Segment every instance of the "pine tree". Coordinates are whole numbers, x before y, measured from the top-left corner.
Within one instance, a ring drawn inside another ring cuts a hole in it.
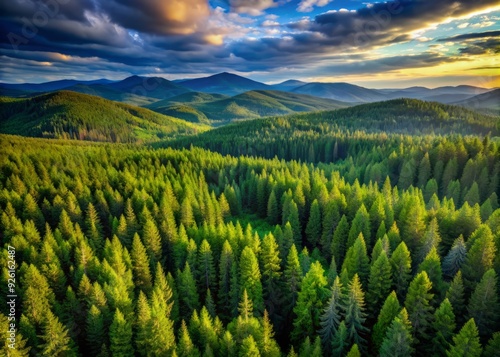
[[[442,267],[443,273],[446,277],[450,278],[454,277],[461,268],[465,260],[467,252],[466,247],[463,236],[464,235],[460,235],[454,242],[450,250],[446,256],[443,260]]]
[[[370,303],[368,309],[370,318],[374,318],[377,312],[390,291],[392,283],[391,266],[385,251],[382,251],[378,258],[371,266],[366,298]]]
[[[455,320],[455,316],[451,304],[448,299],[445,299],[436,311],[434,316],[434,320],[432,323],[433,336],[432,343],[432,353],[436,356],[443,356],[448,348],[450,342],[456,327]]]
[[[88,349],[94,356],[98,354],[105,339],[104,320],[101,311],[94,305],[92,305],[88,313],[86,323],[86,337]]]
[[[248,246],[243,249],[241,254],[239,267],[240,269],[240,291],[247,290],[248,294],[254,305],[255,312],[260,315],[264,309],[263,297],[262,292],[261,275],[257,259],[252,249]]]
[[[462,270],[465,288],[471,291],[475,288],[477,282],[481,279],[485,272],[492,268],[496,252],[496,248],[494,242],[494,238],[490,228],[484,224],[471,236],[468,242],[473,241],[467,253],[465,261]]]
[[[356,343],[362,351],[365,351],[366,341],[362,336],[369,330],[363,325],[366,319],[365,308],[364,295],[358,275],[355,274],[349,285],[348,294],[345,305],[345,318],[349,341]]]
[[[469,318],[473,318],[479,331],[480,336],[486,337],[491,335],[498,327],[498,323],[500,320],[500,304],[497,287],[498,281],[496,272],[492,269],[489,269],[483,276],[473,293],[469,301],[467,308]]]
[[[329,294],[327,287],[327,281],[324,275],[324,270],[319,262],[313,262],[309,271],[303,278],[298,296],[297,302],[293,310],[296,316],[293,324],[292,339],[297,343],[301,341],[308,336],[312,336],[319,326],[319,320],[323,305]]]
[[[322,223],[320,206],[317,199],[312,202],[311,206],[309,218],[306,228],[306,235],[309,246],[313,248],[317,246],[322,234],[322,229],[321,225]]]
[[[268,202],[267,205],[267,216],[268,220],[271,225],[277,225],[280,220],[280,213],[279,211],[277,199],[274,190],[272,190],[269,196]]]
[[[346,356],[347,357],[361,357],[361,355],[357,344],[354,344],[351,348],[351,349]]]
[[[342,270],[346,269],[347,272],[350,279],[357,273],[363,284],[366,286],[369,274],[370,268],[369,264],[369,260],[365,243],[362,233],[360,233],[353,246],[348,249],[344,262],[342,266]]]
[[[347,239],[349,230],[349,226],[346,215],[343,215],[333,234],[333,237],[331,247],[332,254],[336,261],[339,266],[341,266],[344,260],[345,254],[347,247]]]
[[[45,342],[39,346],[43,356],[52,356],[56,357],[69,356],[77,356],[73,349],[71,339],[66,328],[51,311],[47,311],[42,330],[43,332],[40,337]]]
[[[411,277],[411,260],[410,253],[405,243],[401,242],[395,250],[392,255],[390,259],[391,266],[392,268],[393,286],[400,300],[404,295],[408,286],[409,280]]]
[[[149,340],[148,347],[148,351],[151,355],[158,356],[171,354],[175,348],[175,339],[173,322],[170,318],[170,310],[168,302],[164,299],[164,295],[159,288],[155,287],[151,298],[151,318],[148,325]]]
[[[233,251],[227,239],[223,244],[222,251],[220,258],[219,269],[219,284],[218,295],[219,309],[221,318],[225,321],[229,320],[231,316],[231,290],[236,288],[232,286],[231,276],[231,272],[233,265],[235,266]]]
[[[438,249],[441,238],[439,232],[439,228],[437,218],[433,218],[430,223],[426,232],[423,238],[422,245],[416,255],[415,262],[414,260],[415,265],[418,265],[426,258],[433,248]]]
[[[262,319],[262,337],[257,341],[259,346],[260,351],[261,351],[263,356],[270,357],[280,357],[281,355],[279,346],[274,339],[273,327],[266,309]]]
[[[149,218],[145,221],[142,232],[143,236],[143,242],[150,260],[150,266],[154,267],[158,261],[159,262],[162,255],[162,249],[161,238],[158,230],[156,225],[153,220]]]
[[[208,288],[215,292],[216,282],[216,276],[214,263],[212,250],[210,245],[205,238],[200,245],[198,252],[198,260],[197,258],[198,267],[197,271],[199,275],[199,285],[201,291],[206,291]]]
[[[430,303],[434,295],[430,293],[432,288],[432,284],[428,277],[427,273],[424,271],[415,276],[409,287],[405,302],[405,306],[411,323],[413,328],[413,335],[418,343],[418,347],[421,348],[429,339],[428,331],[432,320],[432,315],[433,309]],[[419,349],[418,352],[422,350]]]
[[[336,227],[340,221],[340,217],[338,204],[333,200],[329,200],[325,205],[321,204],[323,208],[322,223],[322,234],[320,242],[322,250],[328,258],[332,255],[331,247],[332,249],[333,235]],[[348,233],[348,226],[347,231]]]
[[[331,290],[331,296],[320,318],[320,324],[321,328],[318,332],[321,338],[323,345],[325,351],[329,351],[335,334],[336,334],[343,312],[342,306],[345,298],[342,291],[342,285],[338,276],[334,280]]]
[[[300,265],[298,254],[295,245],[292,246],[289,253],[287,259],[286,267],[284,273],[286,292],[285,300],[288,304],[287,308],[287,312],[292,310],[296,303],[298,296],[303,275],[301,270]]]
[[[280,309],[281,295],[280,276],[281,278],[281,261],[279,257],[279,247],[275,240],[273,235],[270,233],[263,237],[260,258],[261,256],[262,278],[264,298],[264,302],[267,310],[270,311],[272,319],[274,320]]]
[[[110,344],[110,350],[113,356],[123,357],[133,355],[134,351],[132,344],[132,328],[131,324],[126,321],[122,313],[118,308],[115,312],[112,324],[111,324],[109,332]]]
[[[142,356],[146,355],[147,348],[148,342],[150,338],[148,329],[151,317],[151,310],[146,296],[144,292],[140,291],[138,296],[136,310],[135,337],[135,341],[137,352]]]
[[[242,342],[240,349],[239,356],[242,357],[260,357],[261,355],[257,345],[252,335],[247,336]]]
[[[387,297],[382,307],[378,316],[376,324],[373,326],[372,341],[376,351],[379,350],[385,337],[387,330],[391,323],[401,310],[401,307],[398,301],[395,291],[392,291]]]
[[[341,321],[341,322],[332,342],[332,347],[331,351],[333,356],[340,356],[344,355],[347,350],[349,346],[348,339],[349,339],[348,332],[345,322],[346,321]]]
[[[412,326],[405,308],[403,308],[400,313],[396,316],[387,330],[386,336],[382,343],[380,350],[380,357],[395,356],[409,356],[413,354],[414,350],[412,347],[413,340],[411,330],[412,330]]]
[[[200,352],[196,346],[193,343],[189,334],[186,324],[184,320],[182,320],[180,333],[179,337],[179,341],[177,345],[176,351],[179,357],[200,357]]]
[[[432,284],[432,293],[435,295],[434,302],[438,301],[444,291],[444,283],[442,279],[442,273],[440,259],[435,246],[429,253],[423,262],[419,266],[418,272],[426,272]]]
[[[195,280],[191,271],[190,265],[186,262],[184,270],[181,273],[179,270],[177,280],[178,284],[178,288],[180,300],[180,312],[182,317],[186,317],[190,316],[193,310],[198,310],[200,302],[199,297],[196,286]]]
[[[465,306],[464,289],[461,271],[459,270],[456,274],[451,283],[446,293],[446,297],[450,302],[453,308],[453,311],[456,317],[457,321],[459,325],[464,321],[465,310]]]
[[[363,203],[358,210],[352,222],[351,227],[349,231],[347,243],[346,248],[349,249],[354,243],[358,237],[361,232],[367,244],[365,244],[371,248],[371,234],[370,217]]]
[[[453,336],[453,343],[450,347],[446,352],[448,357],[477,357],[481,356],[482,350],[478,334],[478,330],[474,321],[474,319],[470,319],[462,328],[459,333]]]
[[[498,352],[499,350],[500,352],[500,332],[495,332],[490,340],[489,340],[487,345],[485,346],[484,351],[482,356],[485,357],[493,357],[497,356]]]
[[[133,267],[134,277],[134,283],[135,287],[142,290],[147,293],[149,293],[152,287],[152,282],[149,263],[146,251],[140,239],[138,234],[136,233],[133,238],[131,255]]]

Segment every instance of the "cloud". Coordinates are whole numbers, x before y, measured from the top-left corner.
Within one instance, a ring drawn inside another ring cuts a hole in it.
[[[492,38],[482,41],[476,41],[467,45],[467,46],[460,48],[458,53],[466,55],[481,55],[489,53],[496,54],[500,53],[500,39],[496,38]]]
[[[496,31],[491,31],[483,32],[469,33],[458,35],[440,39],[438,41],[444,42],[453,41],[460,41],[473,39],[484,38],[492,37],[496,37],[500,36],[500,30]]]
[[[258,16],[262,14],[264,10],[275,7],[279,5],[273,1],[275,0],[229,0],[229,3],[231,11],[239,13],[243,13],[248,14],[254,16]]]
[[[322,7],[327,5],[333,0],[303,0],[298,4],[297,11],[302,12],[311,12],[314,8],[315,7]]]

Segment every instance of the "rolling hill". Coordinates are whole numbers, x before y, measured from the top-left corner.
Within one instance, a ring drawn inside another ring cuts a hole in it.
[[[78,84],[65,89],[65,90],[96,96],[113,101],[117,101],[133,105],[142,106],[152,103],[156,102],[158,100],[156,98],[146,97],[139,95],[122,91],[108,86],[99,84],[91,85]]]
[[[193,109],[189,112],[196,112],[198,116],[203,117],[202,114],[211,121],[227,121],[256,118],[267,116],[289,114],[297,112],[315,111],[345,107],[348,104],[332,100],[314,97],[300,94],[268,90],[250,91],[228,98],[221,99],[213,101],[195,101],[180,103],[175,103],[175,97],[165,103],[165,106],[160,106],[159,103],[153,103],[147,107],[161,113],[168,114],[176,117],[185,118],[184,112],[188,110],[187,106]],[[195,94],[193,98],[199,98]]]
[[[200,126],[154,112],[147,109],[110,101],[102,98],[68,91],[59,91],[26,99],[0,98],[0,132],[10,134],[39,137],[76,139],[98,141],[124,142],[153,141],[162,138],[184,134],[192,134],[205,130],[206,126]]]
[[[387,99],[385,95],[377,90],[370,89],[346,83],[323,83],[316,82],[312,83],[309,83],[292,90],[295,93],[306,94],[323,98],[327,98],[350,103],[359,103],[381,101]]]
[[[211,93],[216,93],[228,95],[234,95],[253,90],[260,90],[271,89],[271,87],[263,83],[252,80],[244,77],[229,73],[224,72],[212,76],[188,80],[177,83],[194,91],[197,91]]]
[[[166,107],[173,105],[184,104],[194,104],[214,101],[228,98],[228,96],[220,94],[215,94],[199,92],[188,92],[174,97],[158,101],[144,106],[151,109]]]
[[[495,90],[488,92],[460,101],[454,103],[454,104],[470,108],[475,110],[480,111],[487,113],[496,115],[500,115],[500,89],[495,89]]]

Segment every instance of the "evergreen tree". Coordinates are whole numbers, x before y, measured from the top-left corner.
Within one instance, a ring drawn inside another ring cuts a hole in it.
[[[373,326],[372,341],[376,351],[379,350],[385,337],[387,330],[391,323],[401,310],[401,307],[398,301],[395,291],[392,291],[387,297],[382,307],[378,316],[376,324]]]
[[[395,250],[392,255],[390,259],[391,266],[392,268],[393,286],[400,300],[404,295],[408,286],[409,280],[411,277],[411,260],[410,253],[405,243],[401,242]]]
[[[349,334],[346,326],[345,321],[341,321],[341,322],[332,342],[332,349],[331,351],[333,356],[340,356],[344,355],[347,350],[349,346],[348,339],[349,341]]]
[[[349,341],[356,343],[362,351],[365,351],[366,341],[362,336],[369,330],[363,325],[366,319],[365,308],[364,295],[358,275],[356,273],[349,285],[345,308],[345,318]]]
[[[263,312],[264,308],[261,279],[261,275],[257,259],[252,249],[246,246],[241,253],[239,268],[240,268],[240,291],[248,290],[247,292],[254,305],[255,312],[260,315]]]
[[[342,285],[338,276],[334,280],[331,290],[331,296],[320,318],[320,324],[321,328],[318,332],[321,338],[325,352],[330,350],[331,345],[334,337],[337,332],[343,312],[342,310],[344,297]]]
[[[132,344],[132,328],[131,324],[126,321],[123,315],[118,308],[115,312],[112,324],[111,323],[109,332],[110,344],[110,350],[113,356],[129,356],[134,354],[134,350]]]
[[[384,300],[389,293],[392,285],[391,266],[385,251],[382,251],[378,258],[372,265],[368,282],[367,299],[370,303],[368,309],[370,318],[374,318],[379,310]]]
[[[365,244],[371,248],[370,240],[371,234],[370,217],[363,203],[358,210],[352,222],[351,227],[349,231],[347,243],[346,248],[349,249],[353,245],[361,232],[363,236],[367,244]]]
[[[476,231],[469,239],[468,244],[472,240],[471,246],[467,253],[465,261],[462,270],[465,288],[472,291],[485,272],[492,268],[496,252],[493,235],[489,227],[484,225]]]
[[[467,252],[465,243],[462,235],[460,235],[454,242],[450,250],[446,256],[443,260],[442,267],[443,273],[446,277],[450,278],[454,277],[461,268],[465,260]]]
[[[178,288],[180,300],[180,312],[182,317],[190,316],[193,310],[197,310],[200,304],[198,292],[197,292],[195,280],[191,271],[190,265],[186,262],[184,270],[181,273],[179,270],[177,280],[178,284]]]
[[[55,315],[51,311],[47,311],[43,325],[41,338],[44,343],[39,346],[43,356],[52,356],[56,357],[69,356],[77,356],[73,348],[70,336],[68,335],[68,331]]]
[[[279,314],[281,298],[281,288],[280,284],[281,270],[280,272],[281,261],[279,257],[279,248],[271,232],[263,238],[260,257],[261,257],[262,275],[263,290],[264,296],[264,301],[266,308],[270,313],[273,320],[275,319],[277,314]]]
[[[200,286],[200,291],[206,291],[208,288],[215,292],[216,282],[216,276],[214,263],[212,250],[210,245],[206,239],[204,239],[199,247],[197,263],[198,263],[198,270]]]
[[[280,357],[281,355],[280,349],[274,338],[273,326],[272,325],[268,314],[266,309],[262,319],[262,336],[258,342],[259,348],[263,356],[270,357]]]
[[[182,320],[180,334],[179,338],[179,342],[176,349],[177,355],[180,357],[199,357],[200,353],[197,347],[193,343],[189,334],[186,324],[184,320]]]
[[[456,316],[457,322],[459,324],[464,321],[465,310],[465,306],[464,289],[461,271],[459,270],[456,274],[451,283],[446,293],[446,297],[450,302],[453,308],[454,315]]]
[[[150,263],[151,267],[155,266],[157,262],[159,262],[162,255],[162,249],[161,238],[158,230],[156,225],[153,220],[149,218],[145,221],[142,232],[143,236],[143,242],[147,252],[150,259]]]
[[[357,273],[362,282],[366,286],[369,274],[370,268],[369,264],[369,260],[365,243],[362,233],[360,233],[353,246],[348,249],[344,262],[342,266],[342,270],[346,269],[348,273],[349,278],[351,278]]]
[[[355,344],[350,348],[352,349],[348,352],[347,357],[361,357],[361,355],[357,344]]]
[[[418,343],[418,347],[420,347],[417,352],[421,351],[421,349],[429,339],[428,331],[432,320],[432,315],[433,309],[430,303],[434,295],[430,293],[432,288],[432,284],[428,277],[427,273],[424,271],[415,276],[409,287],[405,302],[405,306],[411,323],[413,328],[413,335]]]
[[[311,206],[309,218],[305,231],[307,239],[309,246],[313,248],[317,246],[322,234],[322,229],[321,225],[322,223],[320,206],[317,199],[312,202]]]
[[[272,190],[269,196],[268,202],[267,205],[267,217],[270,224],[273,225],[277,224],[280,220],[280,211],[279,211],[277,199],[274,190]]]
[[[152,282],[149,263],[146,251],[140,239],[138,234],[136,233],[133,238],[132,245],[131,255],[133,267],[134,279],[134,283],[135,287],[149,293],[152,287]]]
[[[314,262],[309,271],[304,277],[301,283],[300,290],[294,310],[296,317],[293,323],[292,339],[297,343],[308,336],[312,336],[319,326],[319,322],[323,304],[326,300],[329,293],[327,287],[327,281],[324,275],[324,270],[319,262]]]
[[[403,308],[400,313],[396,316],[387,330],[386,336],[382,343],[380,350],[380,356],[384,357],[389,356],[409,356],[413,354],[414,350],[412,347],[413,341],[411,330],[412,330],[412,326],[405,308]]]
[[[462,328],[459,333],[453,336],[453,343],[450,347],[446,352],[448,357],[477,357],[481,356],[482,350],[478,334],[478,330],[474,321],[474,319],[470,319]]]
[[[480,336],[490,336],[498,327],[498,323],[500,320],[500,304],[497,287],[498,281],[496,272],[492,269],[489,269],[483,276],[473,293],[469,301],[467,308],[469,318],[473,318],[479,331]]]
[[[492,335],[494,336],[489,340],[487,345],[485,347],[482,356],[487,357],[493,357],[497,356],[498,352],[500,349],[500,332],[496,332]]]
[[[448,348],[450,342],[456,327],[455,320],[455,316],[451,304],[448,299],[445,299],[436,311],[434,316],[434,320],[432,323],[433,336],[432,343],[432,351],[435,356],[443,356]]]
[[[349,226],[346,215],[343,215],[333,234],[331,249],[334,258],[338,265],[341,266],[344,260],[346,250],[348,233],[349,231]]]
[[[285,301],[287,304],[287,312],[292,310],[295,307],[298,296],[303,275],[301,269],[298,254],[295,245],[292,246],[289,253],[287,259],[286,267],[284,273],[286,292],[285,297]]]
[[[221,254],[220,258],[219,269],[219,285],[218,294],[219,310],[221,313],[221,318],[228,321],[232,314],[231,309],[231,290],[238,288],[233,286],[231,279],[232,270],[235,265],[233,251],[228,241],[226,240],[223,245]]]
[[[239,356],[242,357],[260,357],[261,355],[257,345],[252,335],[247,336],[242,342],[240,349]]]
[[[434,302],[438,301],[444,291],[444,283],[442,279],[442,273],[440,260],[439,256],[435,247],[429,252],[429,253],[423,262],[419,266],[418,272],[426,272],[432,284],[432,293],[435,295]]]
[[[105,336],[104,321],[101,311],[94,305],[92,305],[88,313],[86,324],[86,337],[88,348],[92,355],[97,355],[101,349],[101,347],[105,340]]]

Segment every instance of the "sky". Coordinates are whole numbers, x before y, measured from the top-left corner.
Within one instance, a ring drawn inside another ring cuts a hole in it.
[[[324,82],[347,82],[371,88],[397,88],[415,86],[433,87],[466,84],[489,88],[500,87],[500,2],[493,0],[394,0],[383,2],[356,0],[9,0],[0,2],[0,81],[12,83],[32,82],[36,83],[61,79],[89,80],[103,78],[119,80],[130,75],[160,76],[171,80],[206,76],[222,72],[230,72],[267,83],[276,83],[289,79]]]

